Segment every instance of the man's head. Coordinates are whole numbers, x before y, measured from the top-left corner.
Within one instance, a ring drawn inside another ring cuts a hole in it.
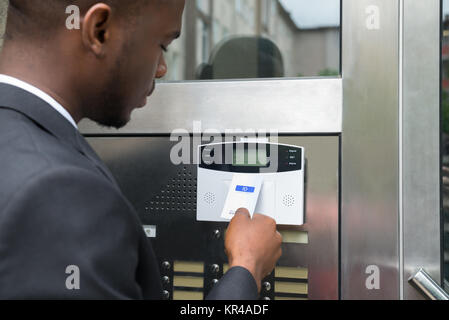
[[[63,104],[77,121],[85,117],[107,126],[122,127],[129,121],[132,110],[146,105],[146,99],[154,89],[154,80],[165,75],[167,68],[163,55],[165,50],[173,40],[179,37],[185,0],[107,0],[100,2],[93,0],[10,0],[5,38],[4,54],[0,63],[0,71],[7,69],[38,86],[49,89]],[[69,17],[65,10],[70,5],[76,5],[80,12],[80,28],[69,30],[66,26],[66,21]]]

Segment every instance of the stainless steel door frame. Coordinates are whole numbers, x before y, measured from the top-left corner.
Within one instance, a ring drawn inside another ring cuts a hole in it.
[[[176,130],[184,130],[188,133],[196,133],[207,130],[213,130],[220,132],[239,129],[244,130],[251,129],[255,131],[262,130],[268,132],[272,129],[282,133],[327,134],[341,133],[342,123],[342,80],[335,78],[309,78],[305,79],[284,79],[241,81],[207,81],[164,83],[158,84],[155,93],[150,99],[146,107],[135,111],[132,115],[132,121],[124,128],[118,131],[113,129],[101,128],[87,119],[79,125],[84,134],[157,134],[170,133]]]
[[[341,227],[340,294],[342,299],[412,299],[420,297],[406,281],[410,274],[424,266],[437,281],[441,279],[439,167],[439,44],[440,0],[342,0],[342,79],[281,79],[246,81],[191,82],[160,84],[148,107],[135,112],[131,124],[120,131],[100,128],[86,120],[79,126],[84,134],[112,135],[156,135],[182,128],[187,133],[195,133],[195,121],[201,121],[201,131],[215,128],[219,133],[229,129],[277,130],[278,132],[310,135],[319,134],[342,134],[341,165]]]
[[[341,250],[341,293],[343,299],[399,299],[399,223],[398,219],[399,205],[399,23],[399,2],[388,0],[344,0],[343,5],[342,57],[344,101],[343,112],[342,157]]]
[[[439,0],[426,1],[412,0],[404,0],[402,8],[403,21],[402,96],[402,210],[402,218],[403,232],[402,236],[403,250],[403,274],[402,283],[404,299],[414,299],[423,297],[419,292],[408,283],[408,279],[421,268],[426,269],[433,278],[441,285],[442,273],[442,259],[440,213],[440,70],[440,30],[441,8]]]
[[[440,1],[399,0],[343,0],[343,88],[344,92],[342,150],[342,227],[341,231],[342,277],[341,290],[343,299],[413,299],[421,297],[406,280],[421,267],[428,269],[434,278],[441,280],[440,222],[439,99]],[[378,276],[379,283],[372,281]]]

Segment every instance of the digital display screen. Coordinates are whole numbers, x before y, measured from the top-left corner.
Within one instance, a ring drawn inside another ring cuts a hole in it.
[[[266,149],[264,147],[259,150],[255,148],[242,148],[237,147],[234,151],[233,158],[233,166],[259,167],[266,167],[268,164],[268,158]]]

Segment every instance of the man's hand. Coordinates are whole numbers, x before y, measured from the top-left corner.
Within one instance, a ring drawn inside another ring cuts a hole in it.
[[[247,209],[238,209],[230,224],[226,233],[225,246],[226,253],[228,257],[230,268],[238,266],[248,269],[255,279],[260,293],[261,283],[262,279],[271,273],[282,253],[281,247],[282,237],[276,229],[276,223],[272,218],[258,214],[254,214],[252,220]]]

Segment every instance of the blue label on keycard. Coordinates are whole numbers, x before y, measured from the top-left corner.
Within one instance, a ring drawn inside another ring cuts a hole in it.
[[[253,187],[237,185],[236,190],[237,191],[239,192],[254,193],[255,189],[255,187]]]

